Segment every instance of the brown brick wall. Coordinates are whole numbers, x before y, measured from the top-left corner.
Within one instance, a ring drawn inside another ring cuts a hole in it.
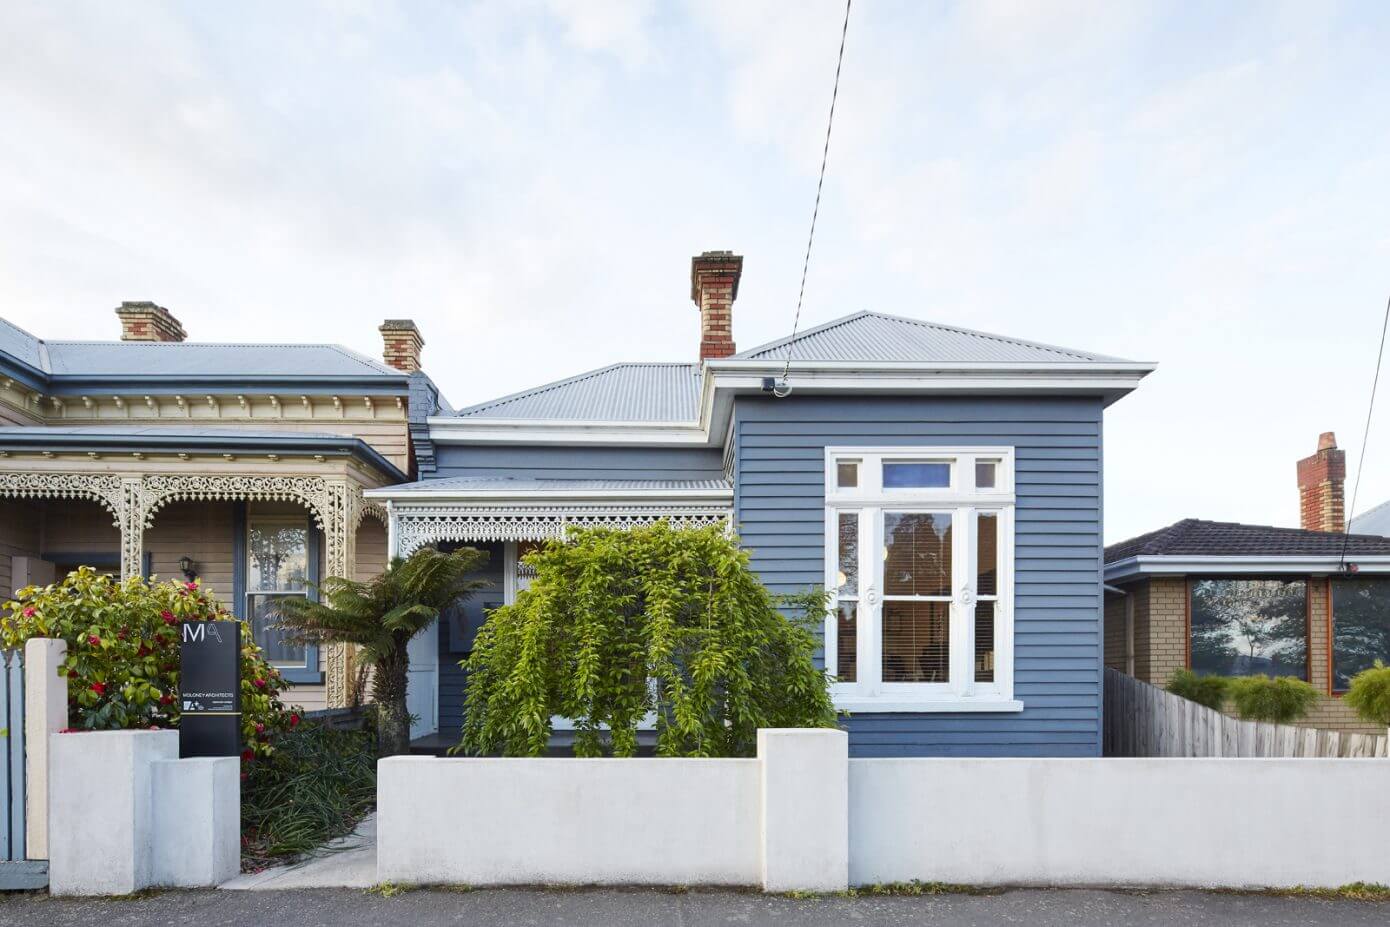
[[[1185,577],[1156,577],[1148,582],[1145,616],[1147,652],[1144,672],[1148,681],[1160,686],[1165,685],[1175,671],[1187,667],[1187,586]]]

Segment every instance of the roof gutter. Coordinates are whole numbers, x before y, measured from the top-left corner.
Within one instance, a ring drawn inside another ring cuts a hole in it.
[[[805,393],[854,392],[901,394],[928,393],[1048,393],[1103,396],[1107,405],[1134,389],[1142,378],[1157,368],[1152,362],[1069,362],[1042,364],[957,363],[794,361],[791,366],[792,387]],[[784,362],[726,358],[705,361],[698,421],[679,422],[615,422],[444,416],[429,417],[430,439],[438,443],[585,444],[721,446],[726,431],[734,394],[764,394],[764,380],[781,378]]]
[[[75,433],[37,427],[7,430],[0,434],[0,449],[8,451],[98,451],[108,453],[160,452],[169,453],[263,453],[296,454],[354,458],[374,468],[391,480],[404,483],[409,477],[362,439],[345,436],[288,434],[282,435],[202,435],[183,433],[170,429],[170,434]]]
[[[669,501],[687,504],[705,502],[726,506],[732,503],[733,489],[622,490],[618,489],[596,490],[568,489],[509,489],[487,490],[476,489],[454,490],[445,489],[413,490],[398,486],[385,486],[364,491],[367,498],[391,501],[396,504],[416,502],[436,504],[441,501],[491,503],[522,502],[553,504],[557,502],[575,501],[590,504],[597,502],[644,502]]]
[[[1147,576],[1200,575],[1267,575],[1302,574],[1327,575],[1341,572],[1342,558],[1335,555],[1299,555],[1279,556],[1237,555],[1181,556],[1150,555],[1131,557],[1105,564],[1104,581],[1109,584]],[[1354,565],[1359,573],[1390,574],[1390,554],[1349,555],[1345,562]]]

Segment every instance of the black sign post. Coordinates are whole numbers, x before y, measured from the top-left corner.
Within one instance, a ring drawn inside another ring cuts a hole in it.
[[[240,669],[240,629],[237,621],[182,621],[181,626],[180,757],[238,756],[241,752]]]

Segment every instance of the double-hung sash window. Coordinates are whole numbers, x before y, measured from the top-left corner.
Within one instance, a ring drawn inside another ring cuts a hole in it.
[[[826,664],[837,704],[852,711],[1012,711],[1023,707],[1013,699],[1012,654],[1013,448],[982,448],[828,448],[826,463],[826,586],[832,596],[825,637]]]
[[[286,597],[306,597],[314,560],[312,546],[316,540],[307,518],[276,517],[251,517],[247,527],[246,613],[251,623],[254,637],[268,661],[281,668],[317,669],[307,665],[311,652],[305,645],[288,640],[288,632],[280,629],[276,603]]]

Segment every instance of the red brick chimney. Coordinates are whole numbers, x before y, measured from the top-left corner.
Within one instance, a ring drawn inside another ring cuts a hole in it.
[[[384,321],[379,328],[384,340],[384,359],[386,364],[410,374],[421,369],[421,352],[425,342],[415,322],[409,319],[389,319]]]
[[[168,342],[183,342],[187,336],[181,324],[168,310],[149,301],[124,301],[115,311],[120,319],[122,327],[121,341]]]
[[[732,308],[738,294],[743,258],[728,251],[707,251],[691,259],[691,297],[701,313],[700,359],[723,358],[737,353],[732,334]]]
[[[1297,469],[1300,500],[1301,527],[1306,530],[1339,533],[1345,532],[1344,486],[1346,474],[1345,451],[1337,447],[1334,432],[1320,434],[1317,453],[1297,462]]]

